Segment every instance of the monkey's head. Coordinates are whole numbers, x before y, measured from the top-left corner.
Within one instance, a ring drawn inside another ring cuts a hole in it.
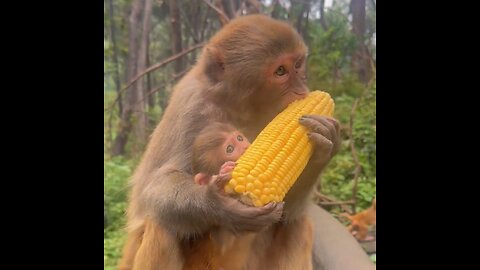
[[[192,153],[192,170],[194,175],[201,172],[209,175],[213,175],[218,173],[222,164],[228,161],[236,161],[243,154],[250,144],[247,138],[240,132],[231,125],[226,123],[213,122],[203,128],[194,141]]]
[[[248,15],[233,20],[221,29],[207,44],[202,55],[205,73],[211,82],[210,93],[230,107],[243,112],[268,114],[271,119],[293,101],[305,97],[308,91],[306,83],[305,62],[308,50],[301,37],[291,26],[286,23],[275,20],[263,15]]]

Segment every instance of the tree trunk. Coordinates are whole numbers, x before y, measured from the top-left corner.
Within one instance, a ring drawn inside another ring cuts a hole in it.
[[[301,16],[299,16],[299,19],[302,23],[302,33],[301,33],[305,42],[308,44],[309,37],[308,34],[308,27],[310,7],[310,0],[304,0],[303,4],[303,8],[301,14]]]
[[[288,19],[295,27],[297,31],[304,39],[305,41],[307,34],[305,29],[306,23],[306,22],[305,18],[307,13],[310,8],[310,0],[291,0],[290,3],[291,3],[290,8],[288,12]]]
[[[245,4],[246,8],[246,13],[249,14],[254,14],[261,13],[262,6],[260,2],[257,0],[246,0]]]
[[[134,108],[134,105],[138,100],[136,88],[136,84],[133,84],[130,88],[126,90],[126,98],[119,125],[117,134],[112,149],[112,156],[123,155],[125,154],[125,148],[129,134],[132,128],[131,116]],[[137,44],[139,17],[140,13],[141,15],[142,0],[134,0],[129,18],[129,41],[126,78],[126,82],[134,78],[136,74],[137,54]]]
[[[150,72],[146,74],[147,78],[146,85],[147,83],[147,85],[145,93],[148,105],[149,112],[150,110],[151,112],[154,108],[155,104],[155,93],[150,94],[150,92],[152,89],[152,76]],[[150,60],[149,37],[147,43],[146,62],[146,66],[149,67],[150,65]]]
[[[115,26],[114,17],[113,0],[109,0],[109,15],[111,40],[113,49],[114,74],[114,78],[118,99],[119,117],[121,117],[123,109],[122,100],[122,96],[120,90],[120,83],[118,59],[117,42],[116,44],[115,31],[116,27]]]
[[[225,14],[231,19],[235,17],[235,14],[234,5],[231,0],[223,0],[223,6]]]
[[[370,78],[371,74],[368,56],[367,48],[364,41],[365,30],[366,10],[365,0],[351,0],[351,4],[350,6],[352,14],[352,31],[356,37],[357,44],[354,52],[352,56],[352,62],[351,62],[353,71],[357,74],[359,79],[362,83],[367,84]]]
[[[136,88],[138,100],[135,104],[134,111],[134,125],[135,143],[134,145],[136,149],[133,149],[136,151],[143,147],[147,139],[146,131],[147,127],[146,102],[146,98],[145,94],[144,85],[145,78],[141,78],[136,82],[137,86]],[[146,69],[146,62],[148,41],[148,37],[150,33],[150,24],[151,20],[152,4],[153,0],[145,0],[145,5],[144,12],[141,38],[139,51],[137,59],[137,74],[141,72]]]
[[[324,11],[324,2],[325,2],[324,0],[320,0],[320,9],[319,7],[320,13],[320,22],[324,31],[327,31],[328,27],[327,23],[326,22]]]
[[[148,105],[148,111],[152,113],[155,108],[155,102],[157,94],[158,93],[150,93],[153,89],[153,85],[155,85],[154,81],[154,77],[150,72],[148,73],[147,74],[147,80],[146,85],[147,85],[145,93]],[[150,65],[150,34],[146,37],[148,38],[147,42],[146,55],[146,66],[149,67]],[[157,123],[156,119],[146,117],[148,118],[147,123],[148,123],[147,128],[150,131],[156,124]]]
[[[271,12],[270,16],[275,19],[279,19],[279,13],[280,9],[279,4],[279,0],[273,0],[271,6]]]
[[[170,15],[171,31],[172,49],[174,55],[182,51],[182,37],[181,26],[180,15],[176,0],[170,0],[169,3]],[[183,62],[184,57],[183,56],[179,58],[174,62],[174,73],[178,74],[183,71],[184,67]]]

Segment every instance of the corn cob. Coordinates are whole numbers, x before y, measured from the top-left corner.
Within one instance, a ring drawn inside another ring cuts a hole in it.
[[[288,107],[274,118],[261,132],[241,157],[237,160],[237,164],[232,173],[232,178],[225,186],[225,193],[239,195],[241,200],[251,205],[262,206],[272,201],[279,202],[283,200],[285,195],[297,179],[305,167],[313,151],[313,145],[307,135],[308,129],[299,124],[299,119],[302,115],[313,114],[332,116],[334,108],[334,102],[328,93],[316,90],[310,93],[306,98],[292,102]]]

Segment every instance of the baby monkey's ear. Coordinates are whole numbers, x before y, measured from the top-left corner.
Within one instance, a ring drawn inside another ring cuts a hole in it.
[[[212,177],[208,174],[204,173],[199,173],[194,176],[194,181],[196,184],[203,185],[207,185],[209,182],[211,178]]]

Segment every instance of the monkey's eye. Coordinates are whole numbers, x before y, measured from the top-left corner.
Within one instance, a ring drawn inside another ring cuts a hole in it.
[[[283,66],[279,66],[275,72],[276,75],[281,76],[285,75],[286,73],[286,71],[284,67]]]
[[[231,145],[228,145],[226,149],[226,153],[232,153],[234,149],[235,148]]]
[[[240,135],[238,135],[237,138],[238,141],[243,141],[243,137]]]
[[[297,69],[301,67],[303,62],[303,59],[300,59],[300,60],[296,62],[295,67]]]

